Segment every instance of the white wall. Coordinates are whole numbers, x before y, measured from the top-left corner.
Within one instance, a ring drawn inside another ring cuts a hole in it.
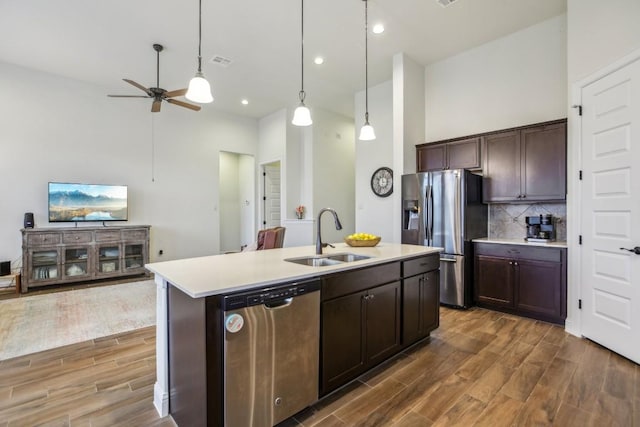
[[[241,223],[241,216],[239,186],[239,155],[234,153],[220,152],[219,163],[220,184],[219,199],[220,222],[225,225],[220,230],[220,252],[239,250],[241,245],[240,237]]]
[[[425,73],[426,125],[426,141],[434,141],[561,118],[567,116],[567,68],[566,15],[561,15],[426,67]]]
[[[313,211],[308,213],[314,220],[321,208],[330,207],[336,210],[342,225],[343,230],[336,230],[330,213],[323,214],[322,221],[322,238],[324,242],[342,242],[345,236],[354,232],[355,226],[355,138],[354,124],[352,119],[331,112],[315,109],[314,116],[312,147],[313,157]]]
[[[604,2],[596,0],[568,0],[568,26],[567,30],[568,56],[568,91],[572,103],[576,102],[571,93],[576,87],[579,81],[595,73],[630,53],[640,49],[640,0],[619,0]],[[582,233],[577,224],[580,207],[578,195],[579,182],[576,178],[577,172],[580,168],[579,151],[580,142],[577,138],[580,121],[575,110],[567,111],[568,121],[568,163],[567,232],[569,248],[568,273],[568,303],[567,330],[577,335],[581,334],[580,313],[576,308],[576,302],[580,297],[580,251],[576,243],[576,236]]]
[[[214,107],[206,106],[199,113],[164,103],[160,113],[151,114],[149,99],[115,99],[107,97],[104,88],[0,62],[0,93],[4,94],[0,107],[0,180],[3,199],[0,215],[0,259],[19,262],[21,255],[20,229],[23,223],[23,212],[34,212],[37,227],[54,226],[47,221],[47,181],[125,184],[129,186],[129,224],[151,224],[151,260],[164,260],[219,253],[218,172],[218,151],[237,151],[255,155],[258,136],[257,121],[216,111]],[[158,249],[163,249],[165,255],[157,257]]]
[[[369,120],[376,132],[376,141],[360,141],[356,138],[364,122],[365,108],[365,91],[358,92],[355,96],[356,173],[355,178],[356,197],[355,230],[378,235],[382,237],[383,241],[394,242],[394,229],[399,228],[399,224],[394,223],[393,215],[396,205],[392,197],[381,198],[372,193],[370,182],[371,177],[375,170],[383,166],[392,168],[394,160],[393,139],[393,84],[391,80],[369,88]],[[397,176],[396,170],[393,176]],[[396,185],[394,192],[398,190]]]

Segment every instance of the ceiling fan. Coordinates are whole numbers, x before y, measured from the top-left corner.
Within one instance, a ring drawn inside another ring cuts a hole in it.
[[[200,111],[201,107],[197,105],[174,99],[173,98],[178,96],[182,96],[186,94],[187,90],[186,88],[177,90],[169,91],[159,87],[159,53],[163,50],[163,46],[159,44],[153,44],[153,48],[157,54],[157,82],[156,87],[147,88],[132,80],[128,79],[122,79],[126,82],[132,85],[146,93],[146,95],[107,95],[110,97],[137,98],[154,98],[151,108],[151,112],[159,112],[161,108],[161,102],[164,100],[170,103],[196,111]]]

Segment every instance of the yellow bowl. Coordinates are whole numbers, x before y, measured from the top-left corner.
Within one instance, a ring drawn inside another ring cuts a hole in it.
[[[382,237],[376,237],[375,239],[367,240],[358,240],[346,238],[344,239],[346,243],[350,246],[355,247],[371,247],[375,246],[380,242],[381,238]]]

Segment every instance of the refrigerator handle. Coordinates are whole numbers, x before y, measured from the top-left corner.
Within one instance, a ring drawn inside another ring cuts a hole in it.
[[[433,226],[432,222],[433,220],[432,206],[430,203],[432,200],[432,186],[428,184],[425,199],[425,205],[426,209],[425,222],[425,232],[427,240],[429,245],[431,245]]]
[[[434,208],[433,191],[433,187],[429,185],[429,195],[427,203],[430,204],[429,209],[429,222],[430,228],[429,232],[430,246],[431,244],[432,246],[434,237],[433,233],[434,227]]]

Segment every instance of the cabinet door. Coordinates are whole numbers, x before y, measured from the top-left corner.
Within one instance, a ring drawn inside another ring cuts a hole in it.
[[[65,279],[86,279],[91,277],[92,272],[90,254],[92,248],[86,245],[85,246],[69,247],[65,247],[63,250],[63,258],[62,273]]]
[[[27,281],[31,285],[35,285],[53,283],[59,281],[61,276],[60,271],[60,252],[58,248],[44,248],[30,249],[28,252],[28,270],[31,274]]]
[[[422,336],[422,320],[421,311],[422,283],[424,275],[419,275],[403,279],[403,329],[402,336],[404,345],[409,345],[419,340]]]
[[[418,149],[417,154],[417,168],[418,172],[422,172],[443,170],[447,168],[446,157],[446,144],[435,144],[432,146],[425,146]]]
[[[96,276],[111,276],[120,274],[121,270],[121,245],[117,243],[110,244],[105,244],[97,247],[97,263]]]
[[[475,262],[474,297],[476,302],[495,306],[511,308],[515,308],[514,297],[514,282],[513,275],[514,269],[512,260],[504,258],[476,255]]]
[[[144,265],[146,261],[146,244],[142,242],[137,243],[128,243],[124,244],[124,263],[123,268],[124,272],[129,273],[134,273],[138,271],[144,271]]]
[[[565,200],[566,196],[566,123],[552,124],[521,130],[521,180],[522,196],[527,200]]]
[[[563,307],[562,292],[562,263],[540,261],[518,260],[516,263],[517,274],[516,283],[518,298],[516,306],[517,309],[553,318],[556,320],[562,320]]]
[[[430,332],[436,329],[439,325],[440,292],[440,280],[439,271],[432,271],[424,275],[424,279],[422,283],[422,294],[421,298],[422,304],[422,312],[423,326],[422,331],[423,337],[428,336]]]
[[[366,327],[365,336],[366,348],[365,352],[367,365],[371,366],[385,359],[399,350],[400,346],[400,287],[401,283],[398,281],[389,284],[370,289],[365,297],[366,305]]]
[[[321,308],[322,336],[321,341],[321,357],[322,395],[340,386],[359,375],[364,369],[365,358],[364,349],[364,309],[366,292],[359,292],[323,302]]]
[[[447,144],[447,169],[477,169],[481,167],[480,156],[480,146],[479,137],[465,140],[453,142]]]
[[[421,339],[427,337],[431,331],[437,328],[439,324],[439,272],[436,270],[428,273],[403,279],[403,321],[402,344],[406,346],[416,342]]]
[[[509,131],[490,135],[483,137],[483,143],[484,161],[483,174],[485,178],[483,181],[483,200],[486,202],[492,202],[521,200],[520,179],[521,167],[520,156],[520,133],[517,131]]]

